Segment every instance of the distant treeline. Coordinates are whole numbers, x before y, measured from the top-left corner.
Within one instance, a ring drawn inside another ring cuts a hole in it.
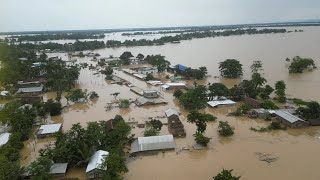
[[[77,41],[74,43],[63,44],[48,42],[50,43],[34,44],[28,43],[24,44],[22,43],[18,44],[18,47],[26,49],[44,50],[49,49],[53,51],[76,51],[91,50],[103,48],[107,47],[109,48],[125,46],[145,46],[162,45],[166,43],[173,43],[178,42],[184,40],[188,40],[200,38],[214,37],[229,36],[235,35],[254,34],[259,34],[282,33],[287,33],[286,29],[263,29],[259,30],[255,29],[235,29],[237,30],[213,31],[209,31],[186,33],[182,33],[175,36],[165,36],[158,39],[150,40],[142,39],[138,40],[132,39],[134,40],[126,40],[123,42],[115,40],[108,40],[106,43],[102,41]]]
[[[105,35],[103,34],[85,33],[60,33],[58,34],[45,34],[29,35],[13,36],[10,38],[17,38],[17,41],[39,41],[54,40],[73,39],[100,39],[105,37]]]

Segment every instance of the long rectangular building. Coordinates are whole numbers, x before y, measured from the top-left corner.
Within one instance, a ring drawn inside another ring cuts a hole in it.
[[[138,137],[131,145],[131,153],[135,153],[139,152],[148,151],[160,150],[173,149],[175,148],[175,144],[174,139],[172,135],[164,135],[162,136],[158,136],[142,137]]]

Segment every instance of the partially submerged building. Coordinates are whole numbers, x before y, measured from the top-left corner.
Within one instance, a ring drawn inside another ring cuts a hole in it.
[[[66,174],[68,166],[68,163],[57,163],[53,164],[50,168],[49,174],[53,176],[54,177],[58,178],[60,177],[64,177]]]
[[[43,89],[43,85],[38,86],[30,87],[19,88],[17,92],[15,93],[19,94],[23,94],[34,95],[38,95],[42,93]]]
[[[158,73],[158,71],[157,67],[138,67],[140,68],[135,68],[131,70],[135,70],[137,73],[146,75],[149,74],[153,74]]]
[[[160,94],[157,90],[144,90],[143,92],[143,96],[146,98],[157,98],[161,95]]]
[[[163,99],[159,98],[157,98],[149,99],[144,97],[140,97],[136,99],[135,102],[136,105],[139,106],[155,105],[160,104],[167,104],[168,102]]]
[[[47,124],[49,125],[44,125],[40,126],[39,130],[37,132],[37,137],[39,138],[43,138],[54,135],[56,133],[60,131],[62,127],[62,124]]]
[[[161,87],[166,90],[171,90],[182,89],[186,88],[186,84],[184,83],[167,83],[161,86]]]
[[[221,99],[223,100],[218,100],[208,101],[207,104],[212,107],[216,107],[215,108],[217,107],[226,106],[231,106],[236,104],[237,103],[233,101],[228,99]]]
[[[164,150],[175,149],[175,144],[174,140],[173,135],[164,135],[162,136],[158,136],[142,137],[138,137],[131,145],[131,153],[135,153],[147,151]]]
[[[165,112],[166,116],[168,120],[168,130],[173,136],[178,137],[184,137],[186,136],[186,132],[185,131],[184,126],[179,118],[179,114],[176,110],[172,109],[167,109]]]
[[[289,127],[293,128],[297,128],[304,127],[308,126],[308,122],[307,122],[296,116],[292,114],[285,110],[276,110],[275,113],[277,120],[278,120],[283,124]]]
[[[4,146],[9,140],[11,134],[6,132],[1,134],[0,135],[0,148],[3,144]]]
[[[260,108],[258,109],[254,109],[248,112],[248,117],[253,118],[264,118],[268,115],[271,114],[270,111],[271,110],[262,109],[264,108]]]
[[[103,162],[106,156],[107,157],[109,154],[109,152],[101,150],[99,150],[95,152],[92,157],[91,157],[86,169],[86,173],[88,178],[91,179],[96,178],[100,178],[102,177],[104,172],[107,168],[108,167],[102,167]]]

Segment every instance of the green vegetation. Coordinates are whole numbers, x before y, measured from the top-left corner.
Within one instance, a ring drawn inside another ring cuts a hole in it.
[[[197,126],[197,133],[204,133],[206,129],[206,123],[210,121],[215,121],[217,118],[214,116],[210,114],[205,113],[201,113],[197,111],[193,110],[187,116],[187,122],[194,124]]]
[[[233,176],[232,173],[233,170],[232,169],[230,170],[223,169],[222,172],[221,172],[215,176],[214,175],[213,180],[238,180],[242,177],[240,176]]]
[[[243,73],[242,64],[238,61],[234,59],[228,59],[224,61],[219,63],[219,70],[222,77],[229,78],[238,78],[243,75]]]
[[[86,33],[59,33],[55,34],[43,34],[31,35],[33,36],[28,35],[12,36],[12,38],[18,38],[17,42],[18,41],[20,42],[23,41],[39,41],[56,40],[75,39],[100,39],[105,37],[105,35],[104,34]]]
[[[249,105],[247,104],[243,104],[239,107],[238,107],[236,111],[230,114],[236,116],[241,116],[247,114],[247,112],[248,112],[253,108]]]
[[[207,74],[207,68],[205,67],[201,67],[197,69],[195,69],[189,68],[184,71],[176,71],[177,75],[181,75],[187,78],[188,79],[193,78],[199,80],[203,79]]]
[[[183,93],[179,98],[179,101],[182,106],[187,109],[201,109],[207,106],[206,94],[207,89],[205,86],[199,85],[195,85],[195,88],[187,91],[188,92]]]
[[[197,143],[203,146],[207,146],[207,145],[210,141],[212,139],[205,136],[201,133],[197,133],[193,136],[195,136],[195,139],[196,143]]]
[[[90,100],[91,100],[99,98],[99,95],[94,91],[90,92],[88,95]]]
[[[173,95],[174,97],[178,99],[183,95],[183,91],[179,89],[175,90],[175,91]]]
[[[209,100],[213,100],[216,96],[218,97],[227,96],[229,94],[229,90],[224,84],[220,83],[214,83],[210,84],[209,82],[208,86],[209,94],[208,92]]]
[[[277,101],[280,103],[284,103],[286,102],[286,98],[285,93],[286,85],[284,81],[277,81],[275,85],[275,93],[277,96]]]
[[[82,99],[86,100],[87,98],[87,90],[77,89],[73,90],[72,90],[69,92],[68,93],[66,97],[66,98],[69,102],[70,99],[72,102],[78,102]]]
[[[320,104],[318,102],[312,101],[310,103],[309,101],[305,107],[302,107],[304,106],[298,108],[297,111],[298,114],[302,117],[307,120],[318,119],[320,118]]]
[[[149,123],[151,127],[158,131],[160,131],[163,125],[161,121],[159,120],[154,119],[149,122]]]
[[[130,58],[133,57],[134,57],[131,52],[126,51],[122,53],[119,58],[121,59],[123,65],[129,65],[130,63]]]
[[[253,63],[250,67],[252,75],[253,74],[257,73],[261,70],[263,70],[262,65],[263,65],[261,61],[253,61]]]
[[[165,59],[165,56],[159,55],[148,55],[147,57],[146,55],[145,61],[146,61],[150,64],[156,67],[157,67],[158,71],[158,72],[162,72],[166,70],[170,65],[170,62]]]
[[[266,100],[262,103],[261,107],[265,109],[269,109],[274,110],[275,109],[279,109],[279,107],[275,105],[276,104],[272,101],[270,100]]]
[[[289,72],[292,73],[303,73],[304,70],[309,69],[313,69],[317,68],[315,64],[313,59],[309,58],[302,58],[299,56],[295,56],[297,57],[294,57],[289,67]]]
[[[50,99],[46,102],[41,104],[43,104],[44,111],[45,113],[49,113],[51,117],[52,116],[56,116],[61,114],[62,112],[63,107],[62,106],[60,102],[55,102],[51,99]]]
[[[282,126],[280,122],[271,122],[271,124],[266,127],[255,128],[251,127],[250,130],[257,132],[269,132],[273,130],[286,130],[286,128]]]
[[[145,77],[145,81],[155,80],[156,78],[151,74],[147,74],[146,79]]]
[[[231,127],[227,121],[219,121],[218,129],[218,133],[222,136],[230,136],[234,134],[234,128]]]
[[[150,128],[146,128],[146,130],[144,132],[144,136],[147,137],[151,136],[155,136],[159,135],[159,131],[153,128],[154,127],[148,127]]]
[[[127,99],[120,99],[119,102],[119,108],[123,109],[131,107],[130,106],[130,101]]]
[[[96,122],[91,122],[87,124],[87,128],[85,129],[79,124],[74,124],[70,130],[64,133],[60,131],[57,135],[57,140],[54,145],[41,150],[40,154],[43,156],[53,160],[53,162],[68,162],[70,167],[85,167],[89,161],[91,157],[96,150],[104,150],[110,153],[108,157],[106,157],[104,165],[107,165],[107,171],[104,175],[106,178],[112,175],[112,178],[119,179],[123,173],[127,172],[127,169],[125,161],[125,155],[124,148],[130,140],[129,134],[130,136],[131,129],[129,125],[123,120],[121,116],[118,116],[119,120],[115,123],[112,131],[108,131],[106,127],[106,123],[104,121]]]
[[[53,179],[49,173],[51,165],[53,164],[51,160],[49,158],[45,157],[39,157],[36,161],[32,162],[28,168],[28,172],[30,173],[31,177],[32,180]]]

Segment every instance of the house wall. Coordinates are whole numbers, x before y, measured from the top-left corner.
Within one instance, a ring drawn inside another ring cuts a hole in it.
[[[309,125],[305,122],[299,121],[297,121],[293,123],[290,122],[285,119],[281,118],[283,117],[277,116],[277,119],[283,124],[289,127],[294,128],[299,128],[308,126]]]
[[[100,170],[96,170],[98,169],[94,170],[93,170],[87,173],[88,180],[89,179],[100,178],[104,177],[103,176],[104,171]]]

